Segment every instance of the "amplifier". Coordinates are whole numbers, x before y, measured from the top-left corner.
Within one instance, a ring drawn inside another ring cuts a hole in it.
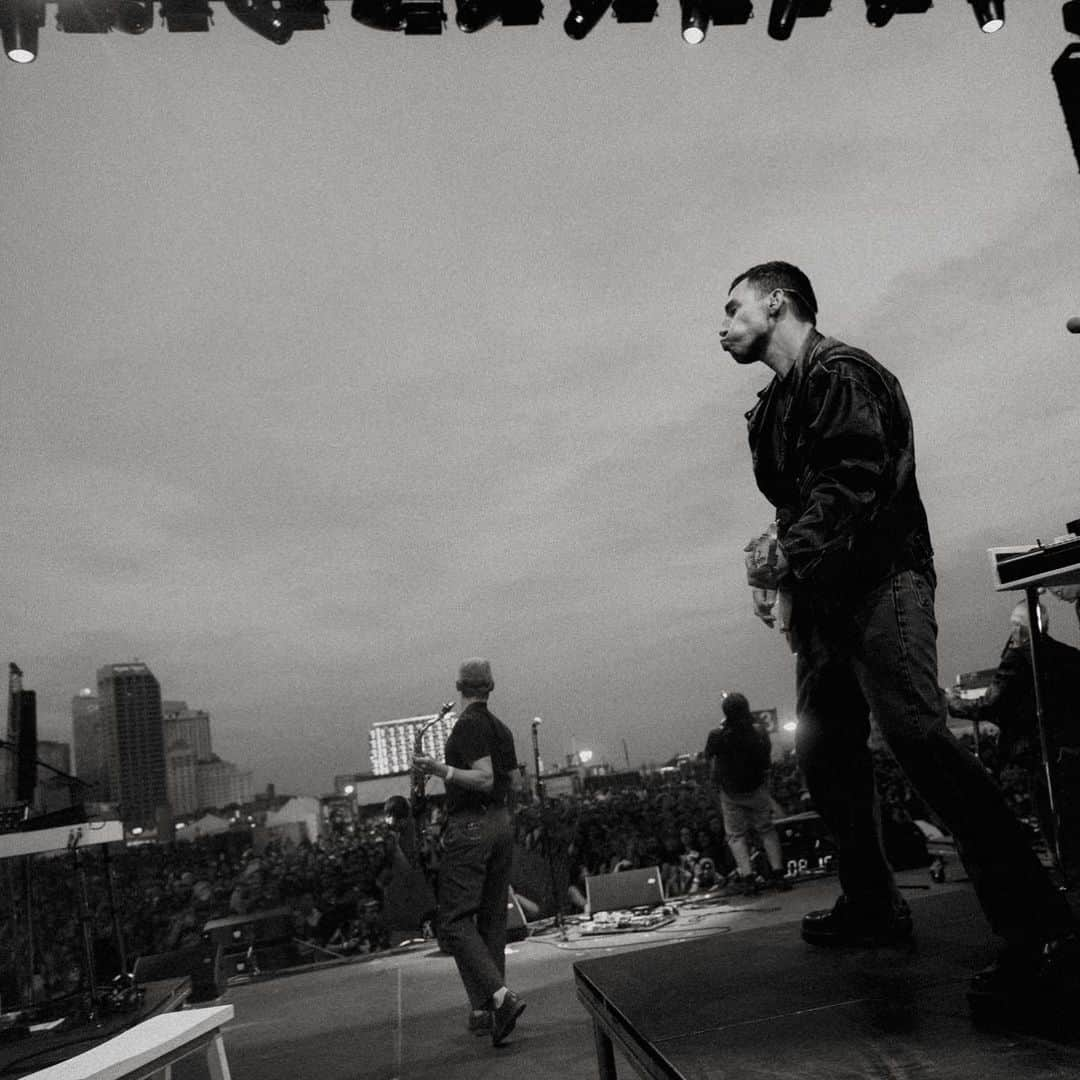
[[[136,986],[177,976],[189,976],[191,980],[191,992],[189,1000],[199,1002],[217,999],[225,990],[222,946],[205,943],[172,952],[144,955],[137,958],[132,971],[132,977]]]
[[[252,945],[291,940],[295,932],[293,911],[286,906],[271,910],[210,920],[204,925],[202,933],[204,941],[222,946],[227,953],[245,950]]]

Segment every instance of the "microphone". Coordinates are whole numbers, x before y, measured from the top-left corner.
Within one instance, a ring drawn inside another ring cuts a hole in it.
[[[1066,329],[1071,333],[1076,334],[1080,334],[1080,316],[1069,317],[1066,323]]]
[[[543,722],[541,717],[534,717],[532,724],[534,727],[541,724]]]

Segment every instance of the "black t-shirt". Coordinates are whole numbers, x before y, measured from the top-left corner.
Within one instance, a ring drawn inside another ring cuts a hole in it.
[[[771,741],[768,732],[757,724],[732,724],[726,721],[721,727],[711,731],[708,737],[705,752],[706,758],[717,758],[717,779],[721,788],[730,795],[744,794],[757,790],[765,782],[770,763],[771,751]]]
[[[471,769],[475,762],[485,757],[491,757],[495,784],[489,794],[451,782],[446,785],[446,809],[448,814],[465,809],[478,809],[491,805],[505,806],[513,772],[517,767],[517,756],[513,736],[509,728],[490,712],[483,702],[471,704],[461,713],[447,740],[445,751],[445,762],[457,769]]]

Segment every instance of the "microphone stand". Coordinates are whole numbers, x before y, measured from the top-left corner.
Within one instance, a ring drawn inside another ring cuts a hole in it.
[[[544,849],[549,871],[549,877],[555,904],[555,926],[559,934],[560,940],[564,942],[568,940],[562,912],[562,897],[557,883],[547,809],[545,786],[541,777],[538,735],[538,729],[542,719],[536,716],[531,725],[534,765],[536,776],[536,787],[540,808],[540,814]]]

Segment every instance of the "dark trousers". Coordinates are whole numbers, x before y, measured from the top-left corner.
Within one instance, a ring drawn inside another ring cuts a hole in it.
[[[505,954],[507,910],[512,854],[512,830],[508,811],[503,808],[490,808],[486,811],[463,811],[450,815],[443,836],[444,850],[439,872],[439,940],[442,947],[453,956],[472,1008],[478,1010],[487,1007],[490,996],[505,983]]]
[[[868,737],[870,713],[910,782],[951,833],[992,929],[1012,944],[1032,943],[1072,923],[1068,905],[1040,864],[1022,826],[989,773],[946,729],[944,698],[938,682],[933,582],[926,574],[906,571],[894,575],[841,613],[801,596],[795,610],[798,703],[797,754],[812,798],[837,842],[841,888],[851,901],[868,911],[885,911],[897,902],[898,892],[884,852]]]

